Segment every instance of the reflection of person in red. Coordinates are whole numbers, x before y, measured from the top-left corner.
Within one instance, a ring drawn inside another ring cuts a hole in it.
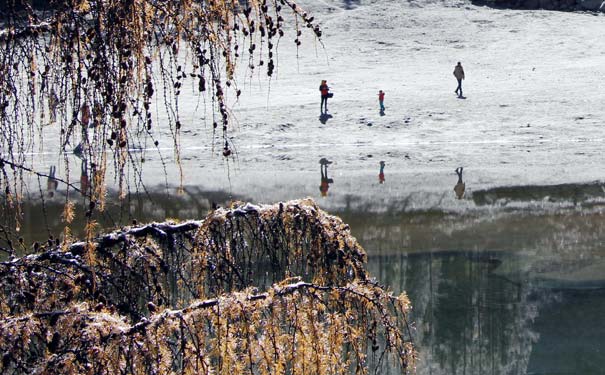
[[[321,158],[319,162],[320,163],[321,181],[319,188],[322,197],[328,196],[327,195],[329,187],[329,184],[334,182],[332,178],[328,178],[328,165],[332,163],[333,162],[329,161],[325,158]]]
[[[82,160],[81,168],[80,187],[80,188],[82,195],[86,195],[89,189],[90,185],[89,177],[88,175],[87,168],[87,164],[86,160]]]
[[[379,183],[382,184],[385,182],[385,178],[384,173],[385,162],[384,161],[380,161],[380,171],[378,177],[379,179]]]

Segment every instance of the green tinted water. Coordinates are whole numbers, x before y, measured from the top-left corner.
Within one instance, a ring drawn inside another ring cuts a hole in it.
[[[371,205],[346,206],[329,210],[343,218],[369,255],[369,271],[379,281],[396,292],[407,291],[413,304],[412,320],[415,327],[415,345],[419,352],[418,374],[603,374],[605,343],[605,225],[601,204],[583,198],[584,205],[526,205],[515,206],[509,203],[523,201],[525,196],[510,198],[501,190],[478,192],[474,208],[457,211],[433,209],[400,208],[378,212],[368,209]],[[213,202],[224,205],[228,199],[239,197],[220,191],[212,192],[189,189],[182,195],[163,192],[134,198],[121,207],[113,205],[114,200],[109,199],[109,209],[99,220],[103,225],[128,224],[134,219],[141,222],[171,218],[201,218],[210,210]],[[21,234],[28,241],[45,241],[50,233],[58,233],[63,225],[59,218],[62,207],[62,199],[44,201],[34,200],[26,202],[24,221]],[[77,207],[75,228],[82,227],[83,207]],[[532,186],[530,202],[535,201],[536,188]],[[503,199],[510,199],[506,205],[496,204]],[[320,206],[328,202],[319,200]]]

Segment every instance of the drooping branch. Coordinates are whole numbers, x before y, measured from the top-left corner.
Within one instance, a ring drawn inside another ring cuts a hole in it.
[[[174,0],[166,1],[140,0],[122,1],[80,0],[70,1],[54,0],[48,3],[51,16],[43,21],[25,2],[10,2],[6,5],[0,39],[0,125],[3,130],[0,140],[0,158],[11,163],[16,168],[1,168],[0,186],[15,193],[3,199],[19,201],[27,175],[40,170],[39,160],[26,158],[28,154],[47,148],[64,156],[66,181],[70,180],[69,155],[72,150],[90,170],[92,187],[87,194],[97,210],[103,211],[108,172],[113,169],[120,198],[126,196],[133,180],[142,183],[145,152],[160,151],[159,139],[171,138],[177,170],[183,182],[180,158],[181,129],[199,125],[183,121],[178,99],[187,87],[195,88],[191,95],[205,95],[210,108],[203,109],[213,117],[209,143],[219,143],[223,156],[231,155],[230,111],[229,104],[242,94],[237,84],[238,72],[265,70],[268,77],[274,76],[278,41],[292,29],[297,46],[301,43],[302,26],[306,25],[311,35],[318,38],[322,35],[314,19],[291,1],[281,0],[250,1],[244,6],[237,0]],[[58,137],[51,143],[44,142],[50,129]]]
[[[186,221],[188,222],[175,224],[167,223],[154,223],[121,231],[119,231],[103,236],[96,240],[92,247],[96,249],[105,250],[128,242],[129,238],[139,238],[149,236],[157,240],[166,240],[170,236],[196,231],[201,225],[203,221]],[[91,245],[85,242],[77,242],[72,244],[68,248],[69,252],[76,254],[81,254],[85,252],[87,247]]]
[[[366,374],[369,368],[377,370],[393,366],[400,374],[413,370],[414,355],[410,328],[406,316],[410,307],[406,295],[394,296],[370,278],[365,269],[365,253],[341,220],[322,211],[310,199],[269,205],[240,204],[229,209],[217,209],[201,221],[155,224],[123,229],[91,241],[69,245],[50,241],[40,247],[44,252],[0,262],[0,352],[5,353],[0,365],[0,372],[8,374],[45,372],[70,374],[126,372],[136,374],[186,372],[206,374],[250,373],[255,374]]]
[[[252,373],[280,373],[281,366],[290,366],[292,374],[339,374],[364,373],[371,365],[376,371],[384,365],[395,366],[402,373],[412,372],[415,355],[403,319],[409,310],[409,301],[405,295],[394,297],[374,284],[353,282],[341,287],[322,286],[303,282],[289,283],[285,281],[264,293],[254,294],[244,291],[194,303],[182,310],[166,310],[130,326],[103,307],[73,306],[70,310],[33,314],[3,321],[0,326],[10,336],[23,337],[27,344],[6,340],[0,337],[0,349],[8,355],[0,367],[4,374],[21,367],[36,372],[44,367],[47,371],[58,370],[68,359],[73,361],[73,371],[80,371],[87,366],[97,366],[112,374],[132,362],[137,373],[171,372],[176,370],[207,374],[214,373],[242,373],[243,369],[251,369]],[[75,326],[79,333],[71,336]],[[392,362],[383,362],[386,357]]]
[[[14,170],[16,169],[30,173],[38,177],[43,178],[52,179],[63,184],[73,190],[83,195],[86,195],[86,192],[83,191],[74,184],[61,178],[56,176],[52,176],[49,174],[37,171],[24,165],[18,164],[2,158],[0,158],[0,169],[3,169],[5,165],[9,166],[10,168]]]
[[[320,210],[311,199],[276,204],[259,206],[248,204],[213,211],[202,221],[191,221],[183,223],[157,223],[120,230],[89,241],[70,244],[53,241],[39,245],[41,253],[0,263],[0,285],[14,285],[0,290],[0,313],[20,314],[40,308],[47,310],[61,309],[75,300],[111,304],[122,313],[136,320],[149,314],[147,302],[178,309],[191,300],[244,289],[250,286],[265,288],[287,277],[301,275],[305,281],[328,285],[342,285],[355,279],[364,280],[368,278],[364,266],[366,259],[365,252],[351,235],[348,226],[339,219]],[[49,272],[38,272],[44,268]]]

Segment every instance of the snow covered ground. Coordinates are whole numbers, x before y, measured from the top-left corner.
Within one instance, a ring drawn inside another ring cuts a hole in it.
[[[299,3],[321,21],[324,49],[307,35],[298,53],[287,37],[280,44],[278,76],[269,83],[262,72],[239,78],[244,93],[233,109],[238,122],[233,133],[237,159],[227,164],[209,151],[207,136],[210,126],[199,119],[204,115],[186,110],[195,106],[194,100],[181,106],[185,118],[183,138],[186,184],[244,193],[254,200],[271,201],[308,195],[319,197],[319,159],[325,157],[333,161],[328,171],[335,181],[323,203],[327,208],[343,205],[344,197],[370,191],[396,198],[420,192],[435,194],[436,199],[428,199],[425,193],[414,205],[457,205],[452,188],[456,182],[455,168],[463,165],[467,192],[498,186],[580,183],[603,179],[604,103],[605,92],[605,17],[584,13],[502,10],[474,6],[464,1],[445,2],[324,0],[304,0]],[[325,78],[336,96],[329,103],[329,118],[320,118],[318,85]],[[463,86],[466,99],[458,99],[454,93],[456,83],[452,73],[456,61],[461,61],[467,74]],[[378,89],[386,91],[386,115],[379,115],[377,97]],[[385,160],[386,184],[378,185],[379,160]]]
[[[467,209],[476,205],[469,200],[473,191],[512,185],[541,185],[590,182],[603,179],[601,168],[605,163],[602,149],[605,87],[605,16],[601,14],[506,10],[475,6],[464,0],[430,1],[372,0],[302,0],[298,3],[315,16],[323,30],[322,47],[310,33],[303,33],[303,44],[297,52],[291,34],[280,41],[277,75],[270,82],[263,71],[241,71],[238,81],[243,93],[238,103],[232,100],[235,125],[231,133],[237,154],[227,162],[211,147],[212,120],[203,99],[184,88],[180,103],[185,184],[215,191],[223,190],[261,203],[312,195],[327,209],[340,209],[357,198],[372,196],[374,210],[382,210],[404,198],[410,208]],[[172,168],[168,131],[158,134],[170,174],[165,180],[158,154],[147,152],[144,180],[148,188],[177,184],[176,168]],[[319,195],[319,158],[330,159],[329,176],[334,180],[325,199]],[[320,117],[318,85],[325,78],[336,96],[329,102],[329,116]],[[454,93],[456,83],[452,73],[456,61],[461,61],[467,74],[463,86],[466,99],[458,99]],[[463,165],[467,199],[457,201],[452,190],[457,180],[454,169]],[[34,156],[36,163],[59,164],[59,176],[63,173],[59,155]],[[379,114],[377,96],[379,88],[386,92],[384,117]],[[385,160],[385,184],[377,184],[380,160]],[[50,126],[45,131],[52,134],[57,128]]]

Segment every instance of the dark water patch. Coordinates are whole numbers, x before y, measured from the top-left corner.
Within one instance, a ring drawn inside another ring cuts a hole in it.
[[[554,202],[571,202],[575,204],[585,202],[597,198],[605,198],[605,185],[601,182],[592,182],[594,183],[580,184],[537,185],[497,187],[489,189],[473,191],[472,195],[472,199],[474,203],[480,206],[512,201],[517,202],[545,201]]]
[[[546,288],[534,279],[532,273],[522,268],[526,258],[514,253],[468,250],[440,251],[369,257],[369,269],[379,280],[397,291],[406,290],[414,304],[412,319],[416,327],[416,344],[420,353],[417,374],[548,374],[563,373],[601,374],[600,370],[605,364],[605,359],[601,355],[605,326],[602,322],[602,312],[605,307],[605,290],[565,289]],[[504,261],[520,265],[515,271],[524,282],[512,282],[496,273],[494,265]],[[365,246],[372,254],[372,243]]]
[[[204,217],[213,207],[220,206],[225,207],[233,200],[245,201],[247,196],[221,191],[210,191],[188,186],[180,190],[175,188],[167,189],[156,189],[143,193],[130,195],[124,200],[119,200],[117,192],[113,191],[108,192],[105,210],[101,212],[97,211],[93,214],[93,219],[99,223],[99,233],[113,228],[132,224],[133,220],[139,223],[145,223],[155,221],[163,221],[167,218],[184,219],[198,219]],[[33,251],[29,246],[35,242],[44,242],[51,236],[58,236],[64,229],[66,225],[62,218],[66,198],[64,191],[55,191],[53,198],[34,196],[22,203],[23,214],[19,234],[27,245],[23,252]],[[70,198],[74,205],[74,219],[70,226],[73,238],[83,238],[86,221],[85,214],[88,208],[88,202],[82,197],[72,192]],[[4,239],[0,239],[0,246],[6,246]]]
[[[470,0],[473,4],[481,6],[488,6],[497,9],[539,9],[561,11],[593,11],[595,12],[603,10],[601,4],[603,3],[599,0]]]

